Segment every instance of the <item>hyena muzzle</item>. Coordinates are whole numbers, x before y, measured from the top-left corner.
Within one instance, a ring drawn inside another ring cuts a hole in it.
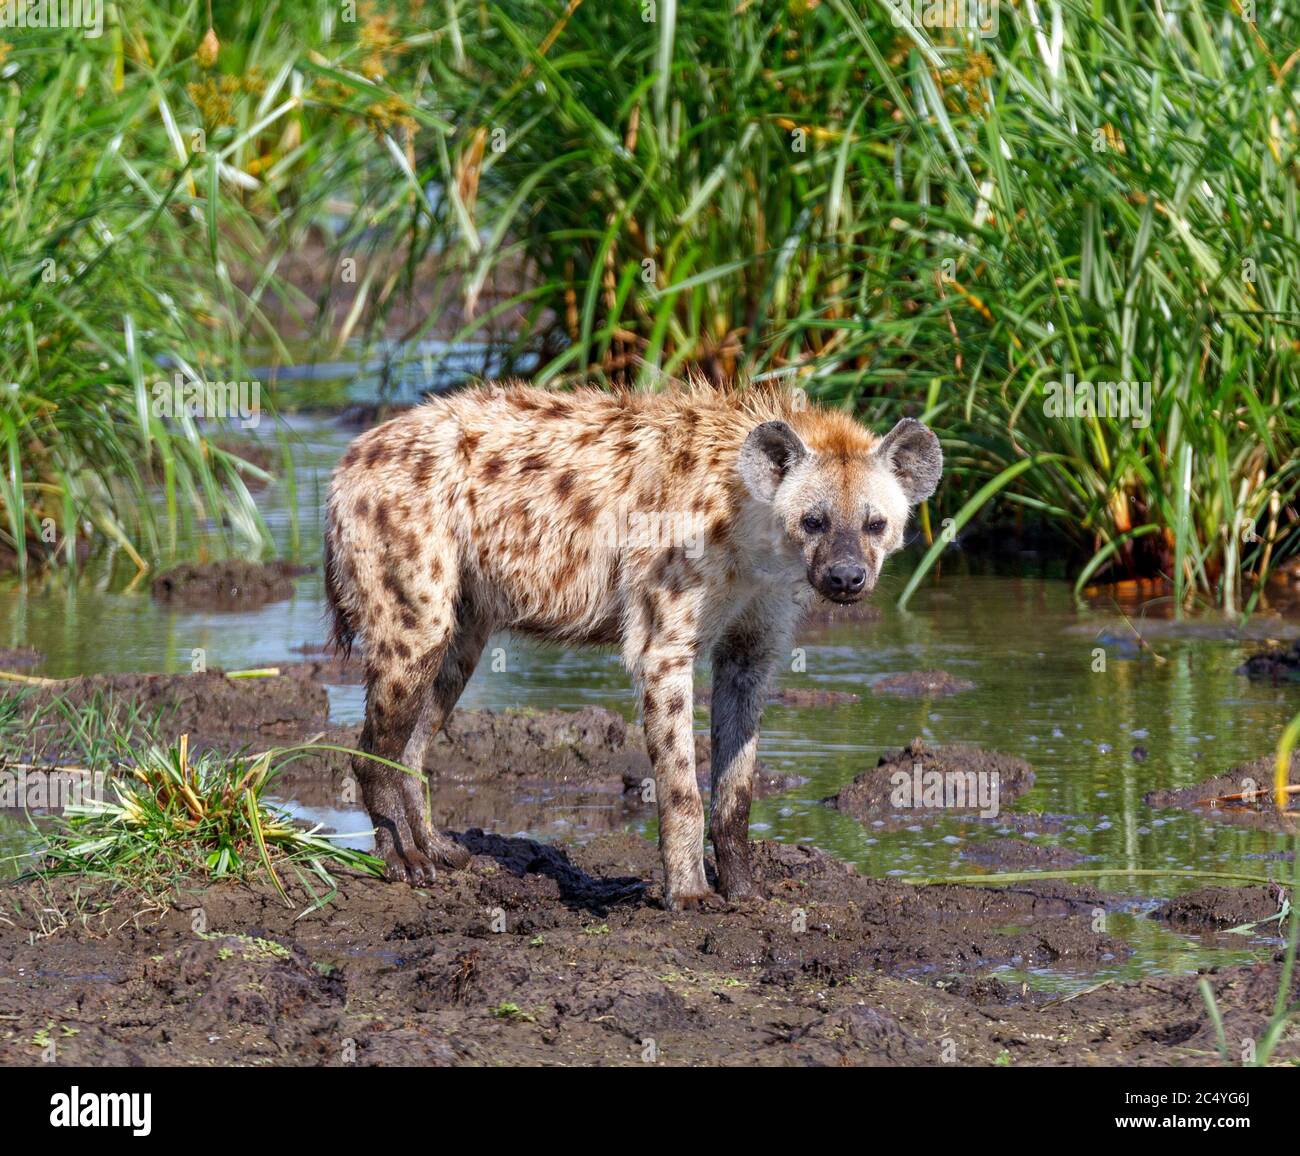
[[[506,629],[574,644],[618,645],[638,688],[656,789],[666,905],[692,905],[710,892],[703,859],[705,818],[693,762],[693,667],[703,655],[712,665],[710,831],[720,891],[733,899],[751,892],[748,822],[760,714],[771,676],[790,656],[794,626],[816,592],[836,603],[854,603],[872,591],[886,556],[900,546],[911,507],[934,492],[943,465],[939,442],[927,427],[906,418],[881,439],[840,410],[824,410],[778,391],[695,387],[665,393],[549,392],[517,385],[480,387],[428,403],[362,435],[349,447],[333,477],[328,500],[325,570],[338,647],[364,640],[367,694],[361,749],[422,773],[415,776],[363,757],[353,763],[390,877],[425,883],[439,866],[464,866],[468,852],[429,822],[422,775],[428,745],[454,707],[492,631]]]

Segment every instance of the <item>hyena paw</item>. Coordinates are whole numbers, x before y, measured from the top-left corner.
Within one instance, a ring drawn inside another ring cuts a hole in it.
[[[389,882],[406,882],[414,886],[418,886],[433,882],[437,875],[436,863],[418,849],[412,847],[400,852],[395,849],[390,849],[380,854],[386,865],[385,876]]]
[[[671,893],[665,897],[665,908],[670,911],[699,911],[720,906],[720,897],[714,892],[710,890],[699,892],[692,892],[688,893],[676,892]]]
[[[450,838],[431,831],[421,831],[416,837],[422,852],[435,864],[453,870],[460,870],[468,866],[472,857],[467,849]]]

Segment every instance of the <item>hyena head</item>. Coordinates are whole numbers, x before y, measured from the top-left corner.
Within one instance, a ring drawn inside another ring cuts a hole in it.
[[[769,509],[789,551],[802,559],[810,585],[830,600],[844,604],[855,603],[873,590],[886,556],[901,546],[910,508],[934,493],[942,470],[942,453],[936,435],[920,422],[904,418],[882,440],[858,450],[812,448],[784,421],[766,421],[752,430],[742,446],[739,462],[741,476],[752,497]]]

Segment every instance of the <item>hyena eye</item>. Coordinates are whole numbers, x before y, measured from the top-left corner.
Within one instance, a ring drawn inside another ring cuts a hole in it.
[[[802,527],[809,534],[822,532],[825,528],[826,520],[824,515],[820,513],[808,513],[802,517]]]
[[[874,536],[879,536],[885,532],[887,524],[885,519],[881,518],[872,518],[866,522],[864,528],[867,534]]]

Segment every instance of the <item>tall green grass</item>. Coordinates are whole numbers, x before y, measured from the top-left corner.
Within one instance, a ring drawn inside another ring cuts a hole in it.
[[[1274,5],[1249,24],[1231,4],[1002,3],[995,38],[893,22],[888,6],[841,0],[721,0],[693,5],[451,1],[432,52],[433,83],[456,133],[421,140],[419,180],[441,187],[427,235],[473,335],[521,308],[541,380],[656,380],[687,370],[784,376],[813,395],[885,421],[901,411],[923,415],[943,432],[950,465],[938,515],[959,523],[994,504],[1043,520],[1090,559],[1082,577],[1166,574],[1179,605],[1201,596],[1236,611],[1274,563],[1300,549],[1294,514],[1300,410],[1297,370],[1296,58],[1300,13]],[[1075,380],[1151,382],[1151,422],[1048,415],[1046,386]],[[522,266],[527,288],[511,301],[483,300],[485,288]]]
[[[132,2],[106,6],[105,33],[96,39],[68,29],[4,31],[0,51],[0,550],[22,571],[36,561],[75,563],[86,547],[125,555],[135,570],[199,547],[265,549],[270,539],[245,482],[258,471],[216,441],[220,426],[153,412],[153,386],[180,371],[198,381],[251,381],[246,349],[253,345],[282,361],[290,356],[264,307],[273,294],[292,316],[304,296],[277,276],[280,264],[330,212],[352,211],[369,166],[395,168],[374,126],[401,113],[402,101],[356,71],[328,66],[320,51],[379,66],[388,42],[380,21],[343,23],[340,5],[324,0],[216,6],[215,58],[195,58],[209,25],[210,7],[197,1]]]

